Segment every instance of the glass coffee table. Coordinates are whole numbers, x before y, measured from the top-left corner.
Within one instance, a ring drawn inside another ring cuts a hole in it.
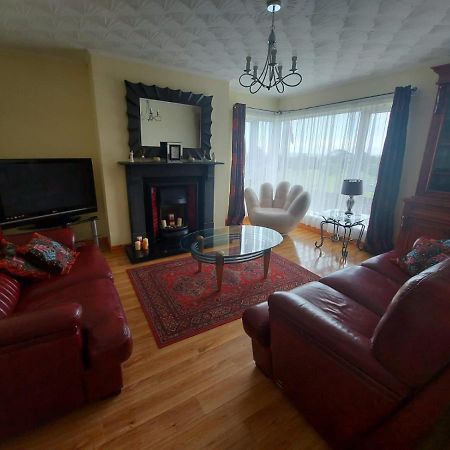
[[[221,291],[224,264],[241,263],[264,257],[264,278],[267,277],[270,262],[271,250],[283,241],[282,235],[276,231],[268,228],[248,225],[243,225],[201,230],[191,233],[181,239],[181,245],[184,250],[190,251],[193,258],[198,261],[198,271],[202,271],[202,263],[215,264],[218,290]]]

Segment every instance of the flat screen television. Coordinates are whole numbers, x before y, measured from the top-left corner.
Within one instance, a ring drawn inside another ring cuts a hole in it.
[[[76,158],[58,159],[50,158],[48,159],[0,159],[0,225],[4,228],[33,223],[42,226],[54,225],[70,222],[76,215],[97,211],[97,206],[93,173],[91,158]]]

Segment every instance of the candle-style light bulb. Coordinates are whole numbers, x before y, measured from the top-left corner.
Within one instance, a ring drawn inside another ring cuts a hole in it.
[[[251,56],[247,56],[246,59],[246,67],[245,72],[249,73],[250,72],[251,64]]]
[[[259,66],[255,65],[253,67],[253,79],[256,80],[257,78],[257,73],[258,67]]]
[[[297,70],[297,56],[292,56],[292,66],[291,71],[294,72]]]
[[[278,77],[281,82],[282,76],[282,71],[283,67],[280,63],[280,65],[278,65]]]

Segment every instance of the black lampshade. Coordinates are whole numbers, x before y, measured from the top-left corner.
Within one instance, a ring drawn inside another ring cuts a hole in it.
[[[354,196],[358,195],[362,195],[363,191],[363,181],[360,179],[344,179],[342,185],[341,194]]]

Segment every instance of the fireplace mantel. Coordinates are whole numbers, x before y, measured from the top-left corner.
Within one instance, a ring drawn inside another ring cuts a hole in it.
[[[146,210],[146,190],[149,185],[197,184],[198,229],[214,228],[214,186],[215,166],[224,163],[212,161],[205,161],[170,163],[164,161],[138,160],[134,162],[126,161],[117,162],[125,167],[131,236],[130,240],[131,244],[138,235],[150,235],[148,217]],[[163,252],[159,257],[166,256]]]
[[[171,167],[175,166],[198,165],[204,165],[208,166],[223,165],[223,162],[212,161],[208,160],[202,161],[201,160],[197,161],[188,161],[168,163],[164,160],[160,161],[155,161],[151,159],[143,158],[136,158],[135,162],[127,161],[119,161],[118,164],[127,166],[150,165],[167,166]]]

